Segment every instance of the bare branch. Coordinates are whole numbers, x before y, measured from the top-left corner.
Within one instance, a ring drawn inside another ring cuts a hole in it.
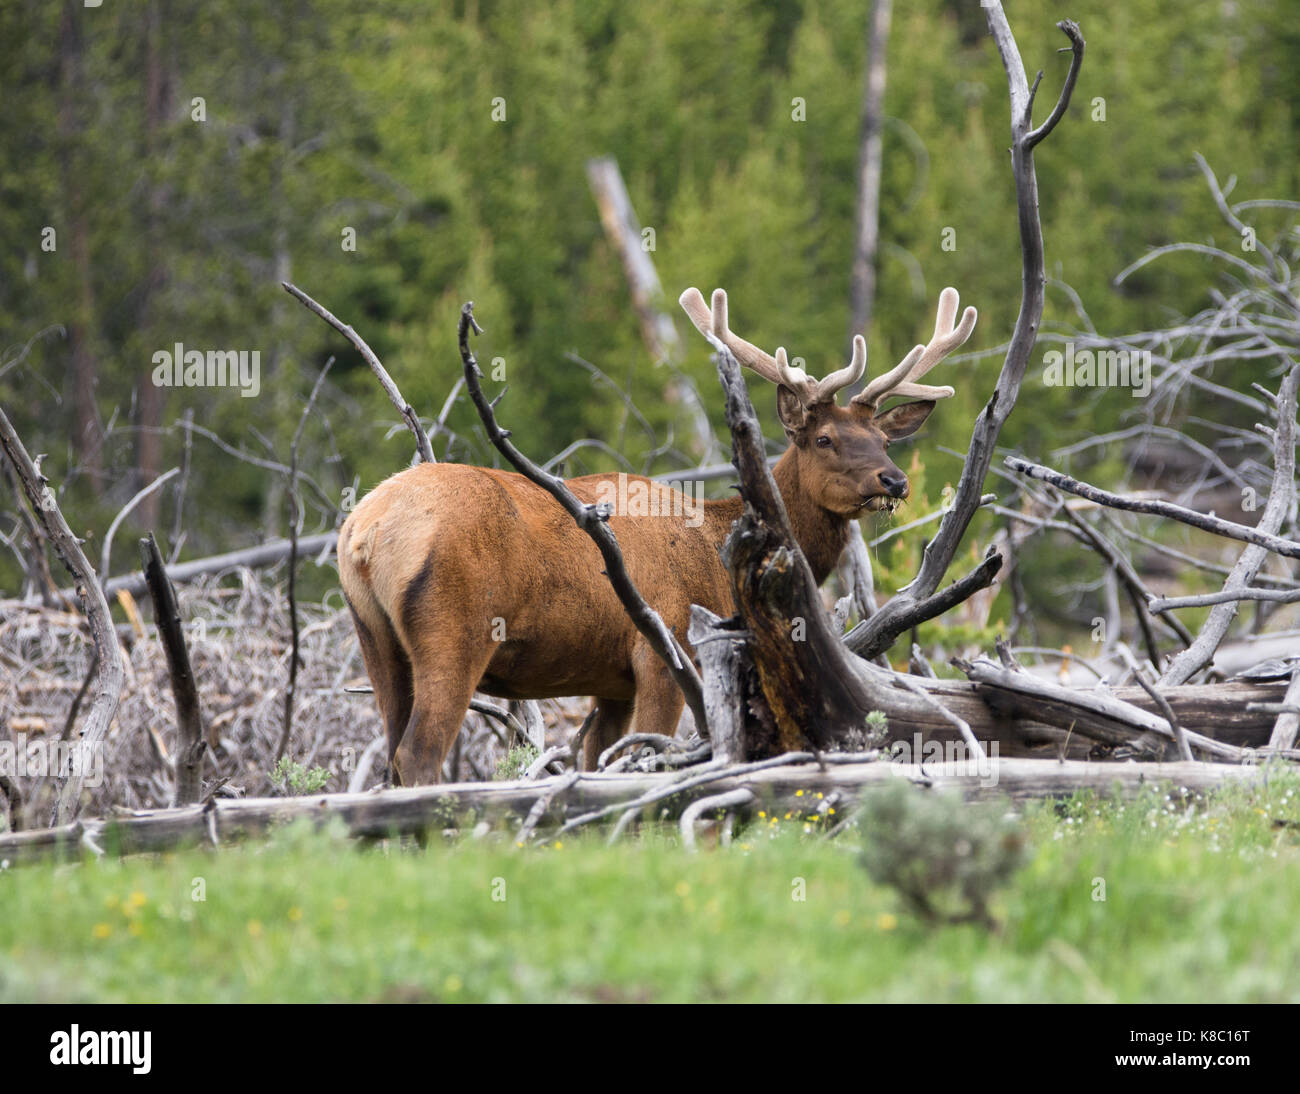
[[[919,696],[945,719],[957,727],[967,745],[971,750],[976,760],[981,761],[987,759],[986,753],[967,722],[951,711],[936,697],[902,673],[893,673],[893,679],[895,684]]]
[[[684,848],[693,853],[696,849],[694,825],[704,813],[717,810],[728,810],[733,808],[747,806],[756,800],[754,792],[747,788],[742,787],[723,793],[698,799],[684,809],[679,820],[679,828]]]
[[[291,549],[290,541],[286,539],[273,541],[253,547],[166,566],[166,571],[170,581],[180,584],[208,574],[241,568],[255,568],[274,564],[288,557]],[[134,596],[142,595],[148,590],[142,574],[137,572],[112,578],[104,583],[105,594],[111,596],[123,589]],[[328,532],[300,538],[298,542],[298,552],[303,555],[334,551],[337,543],[337,532]]]
[[[1030,150],[1043,140],[1054,129],[1069,106],[1070,99],[1081,68],[1085,45],[1079,26],[1071,20],[1062,20],[1055,25],[1070,39],[1072,56],[1068,73],[1058,100],[1052,112],[1043,124],[1026,135],[1024,139],[1026,150]],[[1030,95],[1030,107],[1034,97]],[[1038,87],[1036,79],[1034,89]]]
[[[392,378],[372,350],[351,326],[344,323],[305,293],[289,282],[282,282],[282,287],[346,338],[362,356],[376,376],[393,404],[397,409],[415,438],[418,453],[424,462],[436,463],[428,437],[414,409],[405,401]]]
[[[1300,365],[1295,365],[1280,386],[1277,409],[1278,419],[1274,449],[1275,472],[1268,499],[1257,528],[1251,530],[1255,537],[1271,539],[1294,508],[1296,496],[1295,471],[1295,417],[1297,406],[1297,390],[1300,385]],[[1213,661],[1214,654],[1238,611],[1238,602],[1234,600],[1214,607],[1193,644],[1176,657],[1161,678],[1161,684],[1180,685]],[[1236,592],[1250,587],[1266,557],[1265,550],[1274,548],[1256,538],[1242,553],[1225,583],[1224,592]],[[1300,557],[1300,545],[1282,540],[1296,550],[1290,557]]]
[[[1161,663],[1158,644],[1151,626],[1148,603],[1152,597],[1128,559],[1103,535],[1067,506],[1063,506],[1061,510],[1079,531],[1080,535],[1094,547],[1112,569],[1123,584],[1135,611],[1151,663],[1159,669]],[[1194,638],[1185,627],[1178,623],[1174,630],[1185,646],[1190,645]]]
[[[110,524],[105,536],[101,554],[101,580],[109,573],[112,544],[117,530],[122,521],[139,503],[180,472],[180,468],[174,468],[156,478],[153,482],[136,493],[116,515]]]
[[[1175,598],[1158,598],[1151,595],[1148,604],[1149,610],[1156,614],[1194,607],[1203,607],[1238,601],[1259,601],[1289,603],[1300,601],[1300,589],[1263,589],[1247,587],[1236,589],[1227,589],[1214,593],[1193,595]]]
[[[298,615],[296,597],[296,575],[298,556],[298,537],[302,516],[302,507],[297,491],[299,445],[304,428],[313,408],[322,385],[335,359],[331,355],[319,373],[304,408],[292,439],[290,451],[290,470],[287,493],[289,508],[289,545],[287,595],[291,632],[290,658],[288,668],[288,679],[284,695],[283,728],[274,759],[276,765],[283,756],[290,738],[296,692],[297,676],[300,663]]]
[[[1168,722],[1174,734],[1182,761],[1193,762],[1194,758],[1185,732],[1167,699],[1148,682],[1128,647],[1122,643],[1117,647],[1131,669],[1138,684],[1156,704]]]
[[[1008,456],[1005,465],[1016,471],[1092,501],[1112,508],[1167,517],[1211,533],[1258,545],[1285,557],[1300,558],[1300,543],[1261,532],[1254,528],[1221,519],[1160,500],[1133,498],[1103,490],[1064,474],[1020,458]]]

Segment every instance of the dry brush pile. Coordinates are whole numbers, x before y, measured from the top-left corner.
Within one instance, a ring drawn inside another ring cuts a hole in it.
[[[271,777],[282,732],[291,642],[284,587],[244,568],[222,578],[206,577],[176,589],[210,749],[203,785],[224,796],[265,795],[296,788],[279,786]],[[20,780],[25,828],[50,821],[54,780],[37,773],[51,741],[71,739],[85,706],[77,700],[91,668],[95,648],[83,614],[9,600],[0,605],[0,723],[16,746],[28,746],[30,775]],[[380,784],[383,778],[382,724],[370,694],[344,690],[368,684],[347,610],[328,598],[326,604],[298,604],[300,657],[292,738],[285,755],[295,764],[330,773],[324,790],[364,790]],[[126,679],[118,709],[103,742],[103,780],[88,779],[83,809],[87,815],[107,815],[115,809],[161,808],[173,800],[172,754],[176,746],[176,714],[165,654],[154,627],[126,597],[131,624],[119,625]],[[472,712],[446,775],[453,778],[490,779],[507,748],[507,734],[494,719]],[[574,704],[544,703],[541,710],[549,731],[570,723]]]

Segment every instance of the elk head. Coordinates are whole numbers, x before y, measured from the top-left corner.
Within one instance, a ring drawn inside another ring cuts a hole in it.
[[[924,423],[940,398],[953,396],[953,387],[925,385],[915,382],[968,338],[976,322],[976,308],[967,307],[959,324],[954,325],[959,301],[957,290],[946,287],[940,295],[934,335],[927,345],[917,345],[895,368],[871,381],[843,407],[836,404],[836,392],[860,380],[866,369],[866,345],[861,334],[854,337],[850,364],[819,381],[789,362],[784,348],[778,348],[774,357],[729,331],[726,291],[715,289],[710,309],[699,290],[691,287],[678,300],[700,332],[725,344],[740,363],[777,385],[777,411],[798,461],[798,481],[815,504],[846,519],[866,511],[893,510],[910,492],[907,476],[887,457],[888,444],[911,435]],[[916,399],[880,411],[880,403],[893,395]]]

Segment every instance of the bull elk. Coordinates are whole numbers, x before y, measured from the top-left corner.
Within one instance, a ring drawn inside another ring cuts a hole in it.
[[[548,493],[519,474],[489,468],[425,463],[393,475],[368,494],[341,527],[338,550],[341,581],[386,730],[390,770],[400,784],[436,782],[476,690],[511,700],[591,694],[599,707],[585,743],[584,764],[590,769],[601,751],[629,730],[673,735],[683,707],[683,696],[609,588],[597,547]],[[867,362],[864,338],[856,336],[849,365],[818,381],[790,364],[784,349],[771,356],[729,331],[725,291],[715,290],[711,307],[694,287],[679,298],[695,327],[727,344],[739,362],[777,386],[777,413],[791,444],[772,470],[796,538],[819,584],[834,567],[847,541],[850,522],[866,511],[891,510],[910,492],[907,477],[887,456],[888,444],[913,434],[951,389],[915,382],[971,335],[977,312],[969,306],[955,326],[959,294],[947,287],[940,296],[934,336],[841,407],[835,393],[861,379]],[[610,519],[632,580],[684,645],[692,602],[727,616],[735,610],[719,549],[743,506],[739,496],[691,505],[678,494],[676,505],[659,506],[659,516],[615,512]],[[568,480],[567,486],[587,505],[606,499],[615,475],[598,474]],[[628,491],[668,490],[638,476],[624,477]],[[915,399],[880,411],[881,401],[894,395]]]

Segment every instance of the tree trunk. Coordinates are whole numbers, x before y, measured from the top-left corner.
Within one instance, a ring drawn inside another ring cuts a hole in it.
[[[174,81],[169,62],[170,52],[166,47],[160,0],[150,0],[147,15],[145,66],[146,71],[145,140],[147,163],[157,165],[163,162],[163,132],[171,113]],[[141,298],[137,329],[145,333],[156,328],[160,298],[168,282],[164,213],[167,202],[166,188],[160,179],[154,178],[147,183],[147,212],[146,233],[149,265]],[[141,370],[136,385],[137,423],[135,489],[140,490],[156,479],[161,469],[162,449],[162,426],[166,389],[153,383],[151,370]],[[150,527],[157,525],[161,498],[155,491],[141,501],[137,515],[141,526]]]
[[[81,469],[97,478],[102,465],[102,429],[96,401],[98,366],[94,351],[95,303],[89,242],[90,228],[85,208],[83,135],[85,106],[90,100],[85,78],[83,41],[81,35],[81,5],[74,0],[65,0],[59,34],[59,110],[60,166],[73,278],[72,319],[67,326],[71,357],[73,425],[71,441]]]
[[[851,355],[853,337],[861,332],[866,338],[871,323],[874,303],[879,241],[879,209],[883,148],[882,135],[886,78],[886,55],[890,26],[892,0],[874,0],[869,28],[859,150],[857,200],[855,208],[855,247],[851,275],[850,298],[850,324],[847,352]]]

